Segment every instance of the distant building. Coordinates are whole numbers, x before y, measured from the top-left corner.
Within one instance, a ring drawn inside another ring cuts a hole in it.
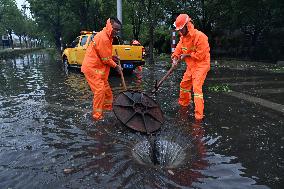
[[[2,39],[1,42],[2,44],[1,45],[3,48],[8,47],[10,47],[10,44],[8,35],[2,35]]]

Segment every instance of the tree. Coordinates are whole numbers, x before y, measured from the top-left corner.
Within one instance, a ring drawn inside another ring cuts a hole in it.
[[[164,17],[164,8],[165,4],[161,1],[155,0],[147,0],[143,1],[143,7],[145,8],[146,16],[146,21],[148,25],[148,31],[149,49],[149,61],[152,62],[153,62],[154,58],[153,53],[154,44],[154,40],[155,36],[154,35],[155,29],[159,24],[163,23]]]
[[[130,23],[132,27],[132,31],[133,39],[139,40],[140,36],[141,29],[143,21],[147,18],[145,18],[146,15],[144,10],[142,7],[144,6],[143,1],[127,0],[124,7],[126,9],[125,14],[125,19],[123,20],[127,21],[124,23]]]
[[[65,24],[67,19],[70,17],[70,13],[66,9],[66,0],[40,0],[42,1],[34,0],[28,0],[30,7],[31,12],[41,28],[43,30],[51,33],[55,43],[56,48],[60,51],[62,46],[62,36],[64,29]],[[71,22],[70,20],[69,23]]]
[[[74,0],[72,1],[71,1],[67,4],[71,7],[68,8],[73,11],[75,15],[78,15],[78,19],[80,24],[80,29],[85,30],[90,30],[90,11],[89,13],[90,5],[90,0]]]
[[[21,12],[18,9],[15,0],[1,0],[1,5],[0,9],[1,13],[0,19],[1,25],[1,30],[7,33],[9,36],[10,41],[12,49],[14,48],[13,38],[12,35],[15,30],[20,23],[21,25],[21,23],[23,19]]]

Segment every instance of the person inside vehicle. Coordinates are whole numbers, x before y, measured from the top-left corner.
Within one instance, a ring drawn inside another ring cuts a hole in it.
[[[137,40],[132,40],[131,43],[131,45],[136,46],[141,46],[140,42]],[[140,72],[142,72],[142,66],[137,66],[137,70]]]

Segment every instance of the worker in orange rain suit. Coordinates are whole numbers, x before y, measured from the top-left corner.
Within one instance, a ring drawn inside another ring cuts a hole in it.
[[[89,85],[91,89],[94,94],[93,103],[93,113],[92,115],[95,120],[103,119],[103,110],[112,110],[112,106],[113,98],[112,92],[108,82],[108,78],[111,67],[115,68],[119,73],[122,69],[113,59],[119,60],[118,58],[112,57],[112,45],[113,37],[117,36],[121,28],[121,22],[116,18],[109,18],[103,30],[96,34],[87,49],[82,65],[81,70],[84,74]]]
[[[202,88],[205,79],[208,71],[210,70],[210,49],[207,36],[203,33],[194,28],[194,26],[191,21],[191,18],[186,14],[180,14],[176,19],[174,24],[177,30],[181,35],[179,43],[178,43],[174,52],[171,57],[173,62],[173,66],[177,66],[180,61],[185,61],[187,66],[186,70],[183,76],[183,78],[180,84],[180,94],[178,102],[182,106],[187,106],[190,104],[191,96],[191,90],[193,87],[195,110],[195,120],[202,120],[203,116],[204,106],[204,102]]]
[[[132,40],[131,45],[137,45],[137,46],[141,45],[139,41],[137,40]]]
[[[136,46],[141,46],[140,42],[137,40],[132,40],[131,43],[131,45]],[[137,66],[137,70],[140,72],[142,72],[142,66]]]

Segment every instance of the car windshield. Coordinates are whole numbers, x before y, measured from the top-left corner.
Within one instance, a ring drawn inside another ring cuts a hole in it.
[[[86,44],[88,37],[89,36],[82,36],[80,44],[80,46],[84,46]]]

